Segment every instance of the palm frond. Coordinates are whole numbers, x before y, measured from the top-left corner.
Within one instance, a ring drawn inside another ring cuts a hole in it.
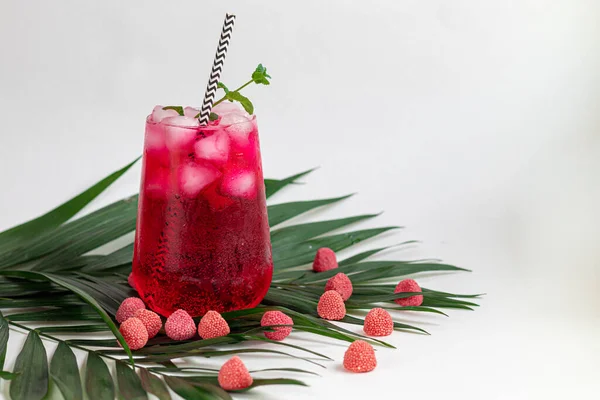
[[[26,240],[30,237],[39,235],[61,225],[74,216],[119,178],[133,166],[140,159],[138,158],[117,171],[111,174],[83,192],[58,207],[39,217],[19,225],[0,233],[0,255],[15,247],[16,242]]]
[[[0,310],[13,310],[5,315],[0,313],[0,379],[12,379],[10,393],[12,399],[40,399],[47,394],[49,381],[56,386],[65,399],[80,399],[85,391],[93,399],[146,398],[150,392],[160,399],[171,399],[168,388],[184,398],[230,399],[231,395],[221,389],[216,380],[216,369],[178,367],[172,360],[194,356],[217,357],[245,353],[263,353],[273,356],[290,357],[322,367],[331,358],[306,347],[267,339],[261,334],[276,327],[260,327],[260,317],[268,310],[279,310],[293,318],[295,331],[306,332],[324,339],[348,342],[361,339],[383,347],[394,348],[386,342],[361,335],[340,325],[318,318],[316,306],[327,280],[339,272],[345,272],[353,281],[354,293],[346,303],[348,314],[341,322],[362,326],[363,320],[354,313],[377,306],[400,312],[422,312],[446,315],[441,309],[473,309],[480,295],[455,294],[423,288],[424,303],[418,307],[401,307],[393,301],[415,293],[393,293],[395,285],[388,283],[392,279],[425,272],[459,272],[468,270],[445,263],[426,261],[367,261],[389,247],[367,250],[340,261],[338,269],[316,274],[308,266],[319,247],[329,247],[338,252],[399,228],[395,226],[355,230],[339,233],[333,232],[376,217],[380,214],[363,214],[344,218],[305,222],[272,229],[271,234],[275,270],[271,289],[259,307],[222,314],[231,327],[231,334],[223,338],[174,342],[163,336],[152,339],[145,348],[131,352],[118,330],[114,316],[123,299],[136,293],[127,285],[126,279],[131,267],[133,244],[128,244],[106,255],[88,253],[134,230],[137,210],[137,195],[115,202],[79,218],[72,218],[131,167],[135,160],[50,212],[0,234]],[[272,228],[315,209],[332,205],[350,196],[282,203],[268,206],[269,222]],[[28,337],[17,359],[13,372],[2,371],[9,338],[9,327],[28,332]],[[282,179],[264,179],[267,198],[309,174],[313,169]],[[83,387],[72,348],[88,351]],[[252,388],[264,385],[285,384],[306,385],[300,381],[288,378],[265,379],[255,378]],[[58,341],[57,350],[48,364],[42,340]],[[395,329],[427,333],[423,328],[395,320]],[[315,373],[297,368],[271,368],[254,373],[269,371]],[[104,360],[116,362],[116,375],[112,376]],[[113,334],[113,338],[88,338],[89,333]],[[260,343],[278,346],[281,350],[261,348]],[[413,245],[416,241],[405,241],[402,246]],[[67,340],[66,335],[82,335]],[[28,323],[36,323],[35,330]]]

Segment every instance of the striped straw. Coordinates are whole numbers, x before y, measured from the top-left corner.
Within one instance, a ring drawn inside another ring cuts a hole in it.
[[[200,112],[199,121],[201,126],[205,126],[209,123],[209,118],[217,88],[217,85],[219,81],[226,55],[234,25],[236,16],[232,14],[226,14],[221,35],[218,46],[213,65],[202,106]]]

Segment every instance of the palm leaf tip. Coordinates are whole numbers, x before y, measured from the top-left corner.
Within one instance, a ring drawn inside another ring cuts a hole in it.
[[[346,199],[352,196],[353,194],[332,198],[318,200],[300,201],[270,205],[267,208],[268,212],[269,226],[273,227],[279,224],[316,208],[335,203]]]
[[[297,179],[307,175],[320,167],[313,168],[280,180],[270,179],[264,179],[266,198],[269,198],[276,193],[285,187],[291,184],[298,184]]]
[[[0,233],[0,250],[6,242],[10,243],[17,239],[21,239],[47,231],[62,224],[74,216],[106,189],[132,167],[141,157],[140,156],[122,168],[116,171],[73,198],[45,214],[39,217]]]

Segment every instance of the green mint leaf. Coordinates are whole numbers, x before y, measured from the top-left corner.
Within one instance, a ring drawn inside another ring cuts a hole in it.
[[[256,84],[260,84],[269,85],[270,83],[268,79],[266,78],[271,78],[271,76],[267,74],[267,69],[261,64],[259,64],[256,68],[252,75],[252,79]]]
[[[164,109],[162,110],[174,110],[178,112],[180,116],[182,116],[184,115],[184,111],[182,106],[167,106],[162,108]]]
[[[230,91],[227,87],[226,85],[221,82],[218,82],[217,85],[217,87],[223,89],[226,94],[230,92]]]
[[[244,107],[245,111],[252,115],[254,111],[254,108],[252,103],[248,98],[244,96],[241,93],[234,91],[226,94],[227,99],[231,101],[236,101],[240,103]]]

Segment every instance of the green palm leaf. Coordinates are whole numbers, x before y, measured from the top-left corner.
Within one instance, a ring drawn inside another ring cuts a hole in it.
[[[269,226],[273,227],[292,218],[316,208],[331,204],[348,198],[353,195],[347,195],[340,197],[320,200],[292,202],[268,206],[267,211],[268,209]]]
[[[50,365],[50,376],[52,380],[60,390],[65,400],[78,400],[83,398],[83,391],[81,385],[80,377],[76,358],[73,352],[69,346],[63,342],[60,342],[52,358]]]
[[[9,335],[9,327],[7,321],[0,310],[0,371],[3,369],[6,355]]]
[[[116,372],[120,397],[133,400],[143,400],[148,398],[146,391],[143,387],[140,379],[133,369],[126,364],[120,361],[116,361]]]
[[[0,233],[0,253],[12,246],[17,241],[21,239],[26,239],[59,226],[71,218],[80,211],[132,167],[139,159],[139,156],[137,159],[115,172],[111,174],[75,197],[47,213],[39,217]]]
[[[306,175],[315,170],[314,168],[309,170],[302,172],[281,180],[267,179],[264,180],[266,198],[269,198],[277,192],[287,186],[296,183],[296,180]]]
[[[93,259],[86,263],[80,270],[84,272],[101,272],[113,268],[125,265],[129,265],[131,263],[133,252],[133,243],[126,246],[109,254],[109,255]]]
[[[157,376],[149,372],[148,369],[142,368],[140,371],[140,376],[142,385],[144,389],[149,393],[153,394],[160,400],[172,400],[171,396],[164,382]]]
[[[28,261],[37,260],[36,269],[50,269],[58,263],[92,250],[135,229],[135,215],[137,208],[137,195],[127,199],[116,202],[69,223],[65,224],[27,240],[22,241],[14,248],[0,256],[0,264],[4,269]],[[39,258],[46,255],[45,259]]]
[[[380,214],[369,214],[352,217],[333,220],[322,221],[296,225],[281,228],[271,232],[271,242],[273,247],[279,248],[296,243],[301,242],[343,227],[360,221],[376,217]]]
[[[386,247],[378,248],[365,251],[343,260],[338,263],[339,266],[343,266],[355,264],[363,260],[368,258],[373,255],[390,248],[394,246],[388,246]],[[409,241],[399,244],[401,245],[417,243],[417,241]]]
[[[48,365],[46,351],[40,338],[35,331],[31,331],[28,335],[21,351],[15,360],[14,372],[18,374],[12,381],[10,387],[10,395],[13,400],[41,400],[46,394],[48,390]]]
[[[89,399],[108,400],[114,400],[115,396],[115,389],[113,381],[108,368],[104,361],[97,355],[93,352],[89,352],[86,367],[85,386],[87,395]]]
[[[308,386],[307,384],[301,381],[294,379],[280,378],[266,379],[262,379],[253,379],[253,383],[249,388],[241,390],[235,391],[235,393],[244,392],[260,386],[273,385],[293,385]],[[200,383],[217,385],[218,383],[217,377],[211,376],[197,376],[191,377],[184,378],[189,382],[197,388]]]
[[[231,396],[217,386],[212,384],[208,384],[200,381],[201,385],[195,385],[180,377],[166,376],[164,378],[166,382],[171,389],[185,400],[231,400]]]
[[[145,399],[150,392],[161,399],[170,399],[167,386],[183,398],[230,399],[230,395],[218,386],[215,368],[179,368],[171,361],[192,356],[219,357],[245,353],[261,353],[298,359],[323,367],[312,359],[291,352],[304,352],[323,360],[331,360],[325,355],[292,343],[272,341],[262,335],[275,327],[260,327],[260,318],[265,311],[278,310],[290,315],[294,322],[294,330],[346,342],[362,339],[377,345],[392,348],[388,343],[361,335],[318,317],[316,306],[327,279],[340,272],[350,275],[355,291],[346,304],[348,315],[341,321],[362,326],[363,320],[352,313],[378,306],[393,310],[444,314],[440,309],[474,309],[479,295],[464,295],[423,289],[424,304],[418,307],[400,307],[393,301],[415,293],[393,293],[395,285],[385,281],[423,272],[458,272],[466,269],[439,262],[425,261],[364,261],[389,247],[367,250],[340,261],[338,269],[316,274],[308,266],[319,247],[328,247],[339,251],[397,228],[393,227],[374,228],[331,234],[335,231],[374,217],[379,214],[365,214],[336,219],[300,223],[272,230],[271,235],[275,267],[274,282],[261,307],[222,314],[231,327],[231,335],[216,339],[174,342],[163,336],[151,339],[146,347],[131,354],[113,319],[119,305],[124,298],[136,294],[125,282],[131,267],[133,244],[128,244],[106,255],[88,253],[134,230],[137,210],[137,195],[115,202],[75,220],[71,220],[77,213],[132,166],[135,160],[49,213],[0,234],[0,308],[20,309],[4,317],[0,312],[0,378],[12,380],[10,391],[12,399],[39,399],[46,394],[50,378],[66,399],[80,399],[83,390],[71,347],[88,351],[85,378],[85,390],[88,397],[102,400],[115,398],[117,381],[120,398]],[[268,206],[269,222],[272,227],[320,207],[331,205],[348,197],[282,203]],[[2,370],[10,325],[30,332],[13,372]],[[281,180],[264,179],[267,198],[313,171],[308,170]],[[287,378],[267,379],[255,378],[251,388],[263,385],[283,384],[306,385],[302,382]],[[59,343],[48,370],[47,359],[40,336]],[[64,335],[85,335],[96,332],[113,334],[114,338],[80,338],[60,339]],[[395,321],[395,329],[427,333],[422,328]],[[290,352],[254,347],[260,343],[283,346]],[[117,360],[114,379],[102,358]],[[270,368],[264,371],[315,373],[295,368]],[[126,355],[140,373],[120,359]],[[35,330],[26,325],[31,322],[38,324]],[[401,245],[416,243],[408,240]]]
[[[303,265],[312,261],[318,248],[323,247],[328,247],[335,251],[339,251],[388,231],[399,228],[397,227],[384,227],[350,232],[301,242],[273,248],[273,260],[277,270],[281,270],[298,266]]]
[[[46,279],[78,295],[82,300],[88,304],[97,312],[101,319],[105,322],[129,356],[131,363],[133,363],[133,358],[130,349],[112,319],[107,313],[89,293],[81,287],[79,283],[73,279],[62,277],[48,273],[24,271],[0,271],[0,275],[17,276],[17,277],[37,279],[41,278]]]

